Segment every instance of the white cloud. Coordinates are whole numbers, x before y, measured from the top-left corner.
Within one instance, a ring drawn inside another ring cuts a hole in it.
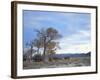
[[[91,49],[90,48],[90,44],[84,44],[80,45],[75,45],[69,46],[66,48],[61,49],[57,50],[58,55],[59,54],[64,53],[86,53],[90,51]]]
[[[86,52],[90,51],[90,47],[91,43],[90,38],[90,31],[86,30],[88,31],[84,30],[82,30],[78,32],[77,33],[72,35],[68,37],[65,37],[60,40],[60,44],[59,44],[61,48],[62,49],[57,50],[57,53],[88,53]]]

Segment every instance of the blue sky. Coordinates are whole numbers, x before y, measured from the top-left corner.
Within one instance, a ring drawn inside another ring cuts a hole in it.
[[[61,49],[59,49],[58,48],[57,53],[77,53],[86,52],[90,51],[91,35],[91,15],[88,13],[80,13],[64,12],[60,12],[44,11],[35,11],[27,10],[23,10],[23,32],[24,48],[26,47],[25,44],[33,39],[36,38],[36,32],[35,34],[34,29],[38,29],[52,27],[56,29],[63,37],[60,39],[59,40]]]

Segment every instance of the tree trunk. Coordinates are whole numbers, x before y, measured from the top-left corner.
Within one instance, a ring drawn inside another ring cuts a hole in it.
[[[31,45],[31,50],[30,61],[32,61],[32,54],[33,50],[32,49],[33,47]]]
[[[43,56],[45,56],[46,52],[46,37],[44,37],[44,45]]]
[[[39,50],[40,48],[38,47],[37,52],[39,55]]]
[[[29,60],[31,63],[32,59],[32,58],[33,46],[31,46],[30,55]]]
[[[44,61],[45,63],[49,63],[49,56],[47,55],[44,56]]]
[[[46,55],[46,48],[47,46],[46,41],[46,37],[44,40],[44,46],[43,57],[44,58],[43,61],[47,63],[48,63],[49,60],[48,55],[47,53]]]

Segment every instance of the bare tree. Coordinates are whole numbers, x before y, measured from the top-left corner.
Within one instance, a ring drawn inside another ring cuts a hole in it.
[[[38,55],[40,52],[40,48],[42,47],[42,43],[40,38],[36,39],[34,39],[33,44],[33,45],[37,50],[36,49]]]
[[[30,47],[28,51],[29,57],[31,61],[32,59],[32,55],[34,51],[35,53],[35,50],[33,48],[34,44],[33,46],[34,42],[32,41],[28,42],[30,43],[25,43],[27,44],[25,45]]]
[[[36,40],[36,41],[38,44],[35,44],[38,45],[37,47],[39,47],[38,50],[40,47],[43,47],[43,55],[45,60],[46,59],[47,55],[51,54],[51,53],[55,53],[55,51],[57,47],[57,41],[56,40],[58,39],[61,38],[61,35],[58,33],[58,31],[55,29],[54,28],[47,28],[47,29],[43,29],[43,28],[39,30],[35,30],[37,32],[37,35],[39,39]],[[39,44],[39,45],[38,44]]]

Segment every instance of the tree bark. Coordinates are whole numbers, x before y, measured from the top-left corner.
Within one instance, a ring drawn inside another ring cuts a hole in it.
[[[31,45],[31,54],[30,59],[32,62],[32,54],[33,50],[32,49],[33,47]]]
[[[43,54],[45,57],[46,51],[46,37],[44,37],[44,47]]]
[[[39,55],[39,52],[40,48],[38,47],[37,52]]]
[[[43,56],[44,60],[43,58],[44,62],[48,63],[49,60],[48,55],[49,54],[46,54],[47,43],[46,42],[46,36],[44,39],[44,47]]]

